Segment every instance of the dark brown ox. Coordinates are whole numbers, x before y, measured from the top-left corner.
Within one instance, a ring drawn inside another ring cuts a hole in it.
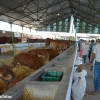
[[[13,63],[15,67],[17,64],[28,66],[33,69],[36,70],[43,66],[44,65],[44,61],[43,61],[42,57],[38,57],[38,55],[34,54],[25,53],[21,53],[17,55],[14,57],[14,59],[12,63]]]
[[[9,44],[14,43],[22,42],[20,41],[22,40],[18,38],[14,38],[13,42],[12,40],[12,37],[3,36],[5,37],[0,37],[0,44],[11,43]]]
[[[0,94],[1,94],[11,87],[15,85],[17,82],[17,81],[14,74],[12,70],[6,66],[2,66],[4,67],[0,68]]]

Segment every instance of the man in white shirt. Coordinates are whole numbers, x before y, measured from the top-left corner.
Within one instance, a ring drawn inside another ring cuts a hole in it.
[[[94,71],[94,87],[95,91],[93,93],[94,95],[100,93],[100,80],[99,82],[100,78],[100,41],[99,39],[99,44],[97,44],[93,52],[91,62],[90,60],[90,65],[93,65],[93,61],[95,58]]]

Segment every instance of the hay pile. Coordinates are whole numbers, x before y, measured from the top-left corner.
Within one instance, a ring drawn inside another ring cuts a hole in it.
[[[30,67],[19,65],[17,65],[14,69],[13,67],[13,71],[18,81],[21,81],[22,80],[34,72],[35,70],[28,68]]]
[[[30,46],[29,45],[28,50],[32,50],[37,48],[34,46]]]
[[[25,53],[27,51],[23,50],[15,50],[14,52],[14,56],[20,53]]]
[[[4,66],[2,65],[7,65],[8,67],[12,68],[14,69],[12,69],[15,75],[18,80],[19,81],[20,81],[28,76],[34,72],[36,70],[30,69],[30,68],[26,66],[18,65],[14,68],[13,67],[12,63],[13,59],[14,58],[9,58],[11,59],[4,59],[6,60],[2,59],[0,61],[0,67]]]
[[[9,46],[7,45],[3,45],[2,47],[1,45],[2,51],[2,53],[11,52],[10,48],[10,44]]]
[[[0,62],[2,65],[7,65],[9,67],[13,66],[12,65],[13,58],[8,58],[10,59],[1,59]]]

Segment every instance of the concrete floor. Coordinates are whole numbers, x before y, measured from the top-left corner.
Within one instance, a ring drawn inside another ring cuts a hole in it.
[[[91,95],[91,94],[94,90],[93,79],[93,71],[90,70],[91,68],[89,64],[89,61],[87,57],[86,62],[87,64],[85,66],[85,70],[87,71],[86,82],[86,93],[83,99],[84,100],[100,100],[100,94],[95,95]],[[79,52],[78,51],[77,56],[79,56]]]
[[[87,71],[86,82],[87,84],[86,91],[88,91],[88,94],[87,92],[83,99],[84,100],[100,100],[100,93],[95,95],[90,95],[92,91],[93,92],[94,91],[93,78],[93,71],[90,71],[90,67],[91,68],[89,64],[85,66],[85,68]]]
[[[13,52],[8,52],[10,53],[4,53],[0,54],[0,59],[8,59],[12,57],[13,57]]]

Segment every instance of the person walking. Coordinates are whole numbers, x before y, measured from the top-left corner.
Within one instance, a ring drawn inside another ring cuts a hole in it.
[[[82,45],[82,40],[81,38],[78,42],[78,49],[80,55],[81,43]]]
[[[95,92],[94,90],[93,95],[100,93],[100,41],[99,39],[99,44],[96,45],[92,55],[92,58],[90,62],[90,66],[93,65],[93,62],[95,58],[94,69],[94,83],[93,81],[94,85]]]
[[[80,46],[80,54],[79,55],[82,59],[83,52],[82,48],[83,48],[85,44],[84,41],[85,40],[82,40]]]
[[[83,54],[83,60],[85,66],[86,63],[86,59],[89,51],[89,47],[87,42],[85,40],[85,44],[82,48]]]
[[[91,40],[90,47],[89,45],[89,50],[88,57],[90,63],[90,61],[91,54],[93,43],[94,45],[94,40]]]

